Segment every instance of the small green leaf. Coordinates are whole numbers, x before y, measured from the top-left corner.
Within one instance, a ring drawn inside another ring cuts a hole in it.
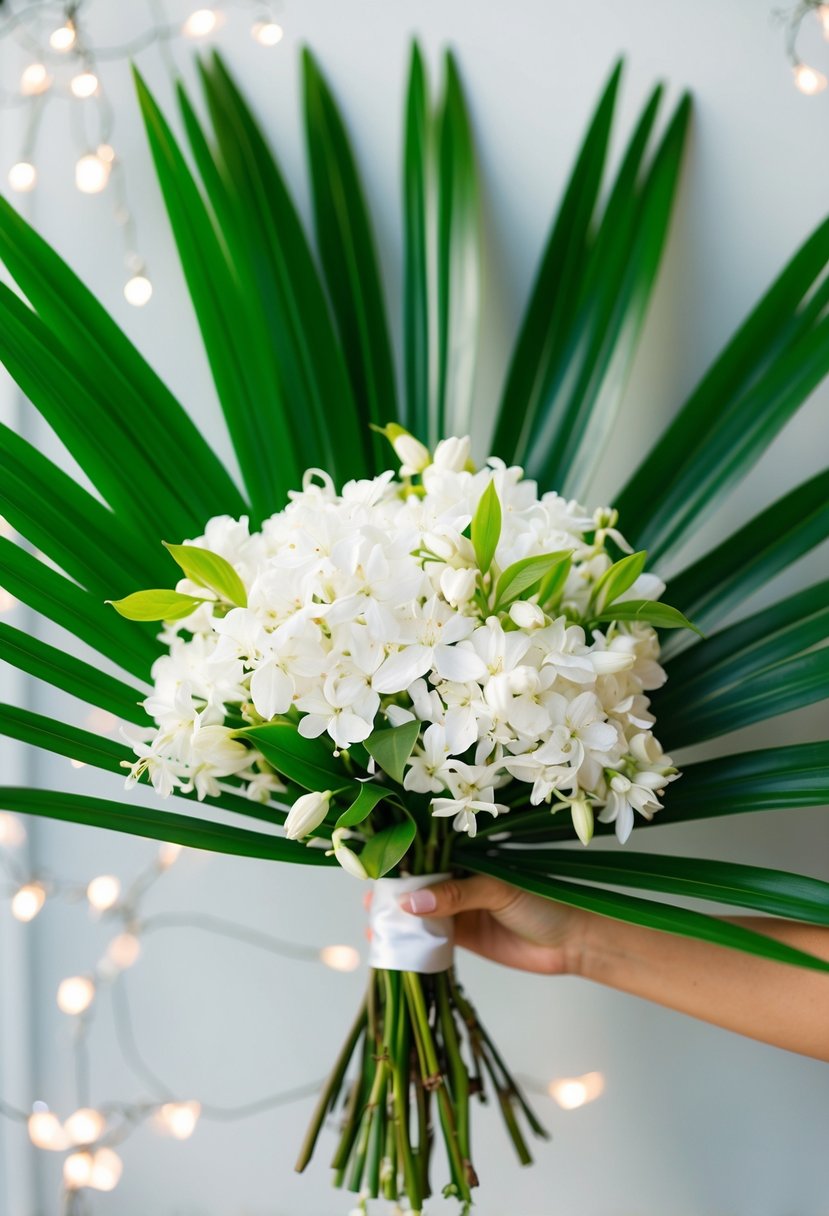
[[[310,739],[300,735],[295,725],[289,722],[272,722],[261,726],[245,728],[235,732],[235,737],[250,740],[279,773],[309,791],[330,790],[334,793],[344,790],[357,791],[357,783],[349,778],[342,763],[336,759],[326,741],[322,739]]]
[[[630,600],[620,602],[603,612],[596,615],[593,619],[598,622],[627,621],[645,621],[659,628],[687,628],[704,637],[701,630],[691,622],[677,609],[661,602],[645,600],[640,601]]]
[[[643,571],[647,557],[645,550],[628,555],[615,563],[597,580],[591,595],[591,605],[594,610],[602,612],[615,600],[630,588]]]
[[[411,845],[416,833],[415,823],[409,818],[404,821],[387,828],[370,838],[360,854],[360,859],[370,878],[378,879],[388,872],[403,858]]]
[[[569,567],[571,550],[564,550],[523,559],[511,564],[500,576],[497,582],[495,594],[496,611],[505,607],[547,576],[554,573],[560,565]]]
[[[556,565],[542,581],[538,593],[538,602],[542,608],[550,608],[563,592],[568,577],[572,566],[572,560],[569,556],[566,560]]]
[[[107,601],[122,616],[133,621],[161,621],[182,619],[188,616],[205,601],[202,599],[163,589],[154,589],[134,593],[118,601]]]
[[[402,784],[405,765],[411,755],[420,730],[420,722],[415,720],[396,727],[374,731],[365,741],[365,748],[382,769],[397,783]]]
[[[480,571],[485,574],[489,570],[500,538],[502,519],[500,502],[493,482],[490,482],[480,499],[471,523],[471,537]]]
[[[357,796],[347,809],[341,814],[336,823],[337,828],[353,827],[364,821],[380,801],[388,796],[388,791],[379,786],[368,783],[363,783]]]
[[[230,563],[221,556],[210,551],[196,546],[163,542],[165,547],[184,573],[190,580],[215,592],[223,599],[239,607],[247,607],[246,589],[240,577]]]

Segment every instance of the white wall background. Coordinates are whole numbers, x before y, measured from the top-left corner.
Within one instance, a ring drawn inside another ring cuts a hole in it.
[[[399,323],[400,266],[399,182],[401,97],[409,39],[416,32],[435,67],[442,45],[457,49],[480,149],[486,204],[488,260],[480,410],[491,409],[553,206],[598,89],[619,50],[629,54],[619,130],[632,120],[656,76],[694,91],[697,114],[669,247],[620,425],[595,487],[594,500],[609,498],[631,462],[676,409],[707,363],[787,257],[827,210],[829,95],[805,99],[792,86],[769,2],[520,0],[512,5],[441,0],[393,4],[379,0],[285,0],[285,42],[268,53],[250,41],[245,21],[228,24],[220,43],[251,97],[306,212],[307,193],[298,101],[298,47],[307,41],[320,57],[346,113],[371,197],[393,316]],[[601,1070],[607,1077],[605,1097],[571,1114],[538,1099],[555,1137],[530,1171],[514,1165],[494,1111],[477,1119],[477,1158],[484,1186],[475,1211],[490,1216],[826,1216],[829,1195],[826,1137],[829,1069],[579,981],[517,976],[464,956],[462,976],[517,1072],[543,1078]],[[144,960],[128,977],[143,1054],[174,1090],[225,1106],[322,1076],[359,998],[363,978],[274,960],[182,931],[147,943]],[[71,187],[72,154],[62,113],[50,114],[40,151],[41,187],[26,203],[36,223],[94,288],[227,456],[227,444],[123,65],[103,75],[119,110],[114,142],[123,157],[156,295],[144,311],[131,310],[121,297],[121,254],[107,196],[79,197]],[[193,1140],[181,1145],[141,1130],[123,1146],[125,1173],[117,1193],[95,1200],[94,1216],[328,1216],[348,1210],[347,1198],[330,1190],[323,1157],[300,1181],[290,1167],[311,1103],[307,1101],[242,1123],[202,1122]],[[341,875],[189,854],[152,895],[151,908],[209,910],[307,942],[361,941],[360,891]],[[13,968],[15,944],[3,926],[3,1033],[9,1040],[23,975],[31,975],[32,1079],[28,1094],[19,1048],[7,1054],[3,1096],[24,1104],[41,1097],[65,1115],[74,1105],[67,1021],[54,1007],[59,978],[90,966],[109,936],[79,909],[50,905],[25,932],[29,964]],[[829,875],[829,818],[810,809],[667,829],[636,844]],[[717,538],[827,461],[826,388],[811,401],[699,540]],[[29,830],[36,862],[64,874],[117,873],[126,879],[154,853],[151,843],[37,822]],[[29,1154],[24,1133],[0,1120],[2,1216],[53,1216],[58,1211],[59,1161]],[[93,1040],[93,1100],[132,1099],[146,1093],[118,1053],[104,1001]],[[115,782],[43,755],[16,759],[42,785],[118,796]],[[825,737],[826,712],[812,709],[727,740],[727,749]],[[826,576],[825,549],[756,599]],[[85,708],[41,687],[33,707],[82,722]],[[100,14],[101,35],[128,31],[139,5],[122,3]],[[171,95],[161,64],[152,51],[138,59],[166,103]],[[59,449],[27,407],[23,425],[52,453]],[[3,131],[2,164],[17,157],[12,123]],[[809,46],[828,72],[829,46]],[[17,695],[3,667],[3,699]],[[176,55],[191,80],[185,48]]]

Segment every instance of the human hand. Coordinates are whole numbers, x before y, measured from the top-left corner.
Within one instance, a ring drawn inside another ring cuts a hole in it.
[[[513,968],[543,974],[578,974],[581,969],[582,946],[589,915],[542,897],[522,891],[491,877],[480,875],[461,880],[451,879],[406,895],[401,901],[401,907],[410,914],[426,917],[455,917],[455,943],[487,958]]]

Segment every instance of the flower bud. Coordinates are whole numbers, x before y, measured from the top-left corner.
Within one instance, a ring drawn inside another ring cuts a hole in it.
[[[577,835],[582,844],[587,846],[592,838],[594,829],[594,819],[592,807],[586,798],[580,797],[572,800],[571,805],[572,822]]]
[[[356,853],[341,842],[350,834],[347,829],[336,829],[332,834],[333,853],[336,859],[346,872],[359,879],[364,880],[368,878],[368,874]]]
[[[512,604],[509,611],[509,616],[518,627],[525,630],[531,630],[544,626],[546,618],[542,610],[536,604],[519,600]]]
[[[439,442],[434,453],[434,464],[443,471],[461,472],[466,468],[470,458],[471,442],[468,436],[462,437],[450,437]]]
[[[473,596],[475,591],[477,576],[477,571],[470,569],[455,569],[448,566],[440,576],[440,588],[447,602],[453,607],[463,607]]]
[[[432,463],[432,457],[428,448],[403,428],[394,427],[394,434],[389,434],[395,453],[401,462],[401,473],[408,475],[420,473]],[[391,431],[393,427],[388,427],[387,432]]]
[[[322,792],[310,792],[298,798],[291,807],[285,823],[286,836],[292,840],[298,840],[312,832],[323,822],[328,811],[332,791],[327,790]]]
[[[614,650],[593,651],[588,656],[597,675],[615,674],[629,669],[635,665],[636,657],[633,653]]]

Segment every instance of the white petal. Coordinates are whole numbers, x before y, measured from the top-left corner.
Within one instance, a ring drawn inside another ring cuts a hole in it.
[[[481,680],[487,676],[487,667],[472,647],[439,645],[434,650],[434,665],[441,678],[459,683]]]
[[[385,660],[373,677],[372,686],[376,692],[386,694],[399,692],[409,688],[414,681],[428,672],[432,664],[432,648],[416,644],[405,647]]]
[[[277,714],[283,714],[290,708],[294,690],[293,682],[287,674],[274,663],[266,663],[255,671],[251,679],[250,688],[251,696],[256,712],[268,721]]]

